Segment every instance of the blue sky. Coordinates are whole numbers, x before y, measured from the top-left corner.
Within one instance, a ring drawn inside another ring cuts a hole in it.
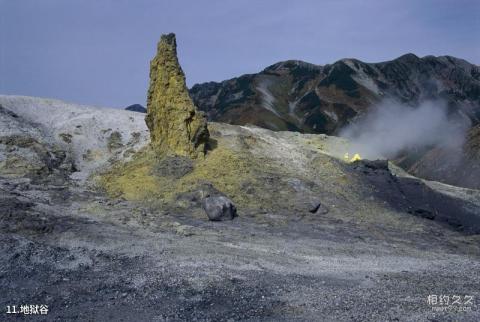
[[[176,32],[179,58],[186,75],[189,86],[199,82],[218,81],[249,73],[255,73],[276,62],[289,59],[298,59],[318,64],[327,64],[346,57],[353,57],[369,62],[390,60],[408,52],[421,56],[430,55],[452,55],[480,65],[480,1],[476,0],[374,0],[283,1],[279,0],[171,0],[0,0],[0,94],[14,94],[58,98],[73,102],[101,106],[124,107],[134,103],[145,104],[150,59],[154,56],[158,39],[162,33]]]

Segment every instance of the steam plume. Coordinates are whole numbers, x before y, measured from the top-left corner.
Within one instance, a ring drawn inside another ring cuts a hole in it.
[[[345,128],[340,132],[340,136],[347,138],[351,141],[349,153],[359,153],[364,158],[372,159],[385,158],[396,158],[400,153],[418,151],[432,147],[440,147],[448,149],[461,149],[465,139],[466,132],[470,125],[469,119],[459,114],[449,114],[445,103],[434,101],[425,102],[416,107],[406,106],[394,101],[386,101],[372,108],[370,112]]]

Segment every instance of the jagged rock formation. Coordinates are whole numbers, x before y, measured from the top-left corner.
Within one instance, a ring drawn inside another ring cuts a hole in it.
[[[206,119],[203,113],[197,111],[190,97],[185,81],[185,77],[177,58],[175,34],[171,33],[167,35],[162,35],[158,45],[157,54],[151,62],[150,69],[150,86],[148,91],[146,123],[150,131],[152,147],[160,153],[171,152],[175,154],[194,158],[205,153],[209,135]]]

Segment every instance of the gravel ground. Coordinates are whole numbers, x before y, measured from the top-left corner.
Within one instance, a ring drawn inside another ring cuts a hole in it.
[[[57,321],[295,321],[479,321],[480,315],[476,302],[465,312],[435,312],[427,302],[428,295],[471,296],[477,301],[480,295],[480,260],[477,235],[464,235],[418,217],[418,232],[409,233],[340,221],[327,215],[318,218],[284,221],[272,215],[261,224],[256,218],[240,217],[229,223],[214,223],[180,214],[153,214],[137,205],[122,201],[114,202],[94,193],[80,189],[53,187],[16,185],[2,180],[2,208],[0,244],[0,276],[2,320],[16,320],[20,314],[5,314],[7,305],[48,304],[49,314],[35,316],[36,320]],[[91,212],[92,204],[102,205],[102,215]]]

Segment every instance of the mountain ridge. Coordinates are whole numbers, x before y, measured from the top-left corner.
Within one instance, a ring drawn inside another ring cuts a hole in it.
[[[289,60],[272,64],[256,74],[247,74],[220,82],[211,82],[195,85],[189,90],[193,100],[199,109],[205,111],[209,120],[238,125],[250,124],[277,131],[287,130],[305,133],[337,135],[346,127],[360,119],[375,107],[386,101],[390,101],[405,107],[415,107],[429,101],[446,106],[449,119],[462,119],[471,124],[471,129],[480,123],[480,67],[460,58],[449,56],[429,56],[420,57],[409,53],[392,60],[376,63],[366,63],[357,59],[347,58],[341,59],[331,64],[317,65],[297,60]],[[435,170],[436,158],[428,157],[430,149],[424,151],[411,153],[407,151],[407,159],[414,157],[413,164],[399,163],[413,174],[452,184],[472,181],[463,179],[468,177],[469,169],[460,169],[466,164],[472,165],[472,170],[478,171],[473,165],[480,160],[470,157],[479,153],[469,153],[464,161],[453,164],[455,172],[464,174],[455,180],[445,171]],[[476,136],[467,135],[465,145],[477,147]],[[477,184],[467,186],[479,188]]]
[[[428,55],[421,58],[413,54],[409,53],[392,60],[375,63],[366,63],[354,58],[343,58],[331,64],[318,65],[298,60],[288,60],[275,63],[256,73],[243,75],[219,82],[208,82],[193,85],[189,91],[198,108],[207,112],[209,120],[224,121],[240,125],[250,123],[275,130],[297,130],[301,132],[333,134],[350,119],[356,116],[362,109],[367,108],[385,96],[397,99],[404,103],[417,103],[421,99],[435,98],[445,99],[451,103],[466,105],[465,99],[473,99],[480,106],[480,67],[463,59],[447,55],[443,56]],[[262,96],[269,99],[264,87],[274,87],[271,94],[277,101],[273,109],[267,104],[264,112],[258,108],[262,106]],[[480,121],[480,107],[474,108],[464,107],[465,111],[475,125]],[[289,117],[285,110],[285,105],[303,103],[305,106],[296,112],[297,117]],[[279,80],[290,93],[284,97],[274,90]],[[346,94],[347,98],[335,97],[331,84],[342,94]],[[332,103],[338,106],[323,106],[320,110],[312,111],[323,103]],[[304,102],[296,102],[306,94],[311,94]],[[274,77],[284,78],[269,83],[268,79]],[[268,118],[273,118],[273,122],[267,122]],[[311,89],[317,89],[314,96]],[[423,84],[414,84],[419,80]],[[256,113],[255,117],[247,114]],[[252,111],[246,111],[246,106]],[[291,76],[291,80],[285,79]]]

